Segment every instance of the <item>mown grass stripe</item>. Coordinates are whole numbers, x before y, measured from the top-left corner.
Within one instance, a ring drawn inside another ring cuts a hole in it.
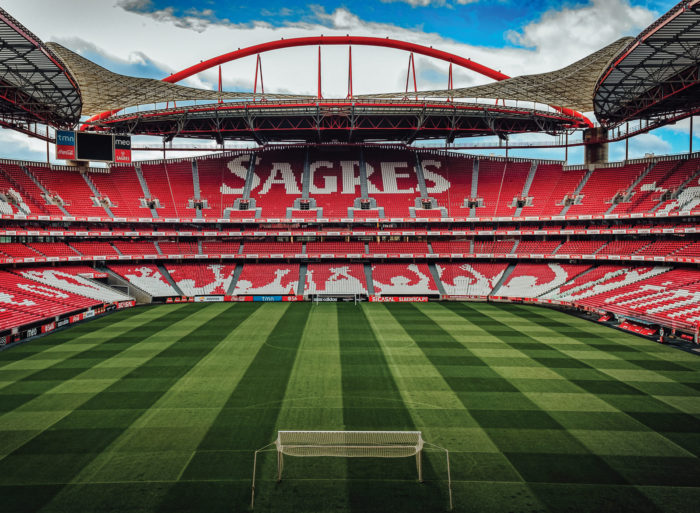
[[[83,500],[97,508],[108,510],[126,486],[120,483],[140,481],[149,488],[148,500],[154,510],[167,498],[173,482],[178,481],[193,459],[197,447],[275,324],[284,312],[261,309],[259,304],[238,304],[226,318],[217,319],[218,329],[226,335],[213,349],[173,385],[151,408],[146,411],[105,451],[81,472],[73,481],[50,506],[60,510]],[[212,457],[212,468],[218,460]]]
[[[23,344],[8,348],[0,353],[0,369],[6,377],[9,372],[13,380],[21,379],[56,363],[97,347],[103,343],[101,337],[105,335],[111,337],[114,330],[118,331],[141,325],[148,321],[169,314],[161,309],[146,308],[133,312],[121,311],[62,330],[50,334]]]
[[[342,378],[344,423],[347,430],[401,430],[413,431],[417,428],[400,392],[384,352],[371,325],[364,305],[358,306],[340,303],[338,307],[338,330]],[[432,481],[417,486],[416,466],[412,458],[401,460],[373,458],[369,459],[348,459],[347,464],[347,488],[348,506],[351,511],[384,511],[391,509],[409,512],[430,510],[441,506],[441,494]],[[397,493],[397,485],[390,485],[383,479],[398,479],[404,482],[402,493]],[[434,476],[430,460],[426,458],[423,463],[426,476]]]
[[[336,303],[322,303],[312,308],[305,328],[276,425],[276,430],[343,430],[343,411],[337,307]],[[256,511],[295,510],[320,511],[342,508],[346,503],[346,490],[347,466],[344,458],[285,458],[284,477],[282,486],[272,486],[263,480],[269,480],[276,472],[276,459],[274,453],[268,453],[260,461],[259,478],[263,479],[256,503]]]
[[[275,427],[311,307],[308,303],[298,304],[277,304],[264,306],[283,309],[284,313],[275,324],[265,342],[260,348],[221,410],[209,427],[194,456],[182,474],[181,481],[175,483],[158,507],[158,511],[169,512],[175,509],[194,510],[205,500],[213,509],[236,508],[243,509],[249,499],[253,452],[273,440],[276,434]]]
[[[15,379],[12,383],[0,389],[0,414],[19,407],[30,400],[79,375],[87,369],[119,354],[129,347],[123,342],[127,339],[140,337],[146,324],[152,323],[162,317],[173,323],[185,315],[176,310],[152,310],[139,315],[110,324],[72,340],[74,344],[80,344],[80,338],[89,339],[89,343],[81,344],[77,351],[66,351],[59,357],[37,361],[31,357],[25,360],[23,366],[27,367],[29,363],[32,368],[22,369],[24,375]],[[16,396],[11,400],[3,400],[4,396]],[[12,366],[1,371],[6,375]],[[130,329],[122,332],[128,325]],[[35,356],[46,355],[45,352]]]
[[[38,483],[65,485],[115,440],[138,418],[141,410],[149,408],[181,374],[213,348],[210,341],[194,343],[193,335],[210,321],[226,315],[229,305],[206,309],[193,305],[186,309],[189,316],[151,335],[141,344],[149,344],[152,352],[149,357],[139,357],[135,365],[122,368],[121,375],[100,391],[78,405],[66,416],[0,460],[0,472],[13,478],[3,480],[6,485]],[[157,390],[125,393],[121,387],[125,380],[164,377],[163,387]],[[179,350],[188,346],[191,350],[189,357],[179,365],[171,365]],[[22,486],[5,486],[2,494],[22,493]],[[116,360],[126,358],[123,354],[111,359]],[[46,495],[45,500],[51,500],[53,496]]]

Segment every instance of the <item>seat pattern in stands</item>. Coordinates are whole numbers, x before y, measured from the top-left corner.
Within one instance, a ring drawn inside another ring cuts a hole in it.
[[[537,297],[553,289],[562,285],[580,273],[590,268],[588,264],[553,264],[519,263],[515,267],[502,286],[494,293],[498,296],[515,297]]]
[[[174,289],[162,274],[155,264],[148,264],[142,263],[138,264],[115,264],[109,264],[109,268],[114,272],[134,285],[134,286],[155,297],[179,296],[178,292]]]
[[[80,275],[90,275],[94,273],[94,269],[86,266],[77,265],[75,266],[63,266],[56,268],[30,268],[18,270],[19,274],[31,280],[56,288],[71,292],[75,294],[83,296],[107,303],[132,299],[125,294],[86,278]]]
[[[427,264],[373,264],[372,269],[372,274],[375,292],[379,294],[388,295],[420,295],[437,294],[438,290],[433,280]]]
[[[335,262],[328,264],[309,264],[307,271],[304,292],[306,294],[367,294],[367,286],[364,272],[364,268],[362,264],[352,264],[340,262]]]
[[[257,294],[296,295],[300,271],[299,264],[250,264],[246,263],[243,267],[243,270],[236,284],[234,294],[238,295]]]
[[[236,264],[206,264],[202,263],[194,264],[177,264],[169,263],[164,266],[184,295],[191,296],[217,294],[226,294],[229,289],[236,268]]]
[[[489,295],[502,276],[508,264],[496,263],[436,263],[439,277],[447,294],[450,295],[474,295],[478,296]]]

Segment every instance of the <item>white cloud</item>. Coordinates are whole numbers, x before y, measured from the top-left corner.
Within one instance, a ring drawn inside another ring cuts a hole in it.
[[[329,12],[317,5],[298,21],[287,20],[280,26],[273,26],[263,21],[241,24],[218,18],[209,10],[189,10],[180,15],[171,8],[155,9],[151,0],[71,0],[69,10],[64,2],[28,2],[24,0],[4,0],[3,7],[45,41],[58,41],[75,50],[98,53],[110,61],[138,65],[150,63],[166,73],[188,67],[204,59],[244,47],[280,39],[316,35],[359,35],[404,40],[441,49],[496,68],[511,76],[548,71],[562,67],[610,43],[624,35],[637,32],[654,20],[654,13],[642,7],[632,7],[627,0],[593,0],[585,6],[553,9],[509,37],[523,48],[489,48],[461,43],[417,27],[400,27],[393,24],[364,21],[346,7]],[[405,86],[407,53],[396,50],[355,46],[353,50],[354,94],[403,90]],[[305,47],[262,54],[266,92],[316,93],[317,47]],[[323,92],[325,97],[345,97],[347,91],[348,47],[323,47]],[[417,57],[419,89],[445,88],[448,64]],[[251,89],[255,68],[255,57],[251,57],[222,66],[224,83]],[[465,70],[454,68],[455,88],[484,83],[490,80]],[[210,70],[188,80],[186,85],[213,88],[218,80],[217,70]],[[416,6],[427,4],[430,0],[400,0]],[[431,5],[439,4],[442,0],[432,0]]]

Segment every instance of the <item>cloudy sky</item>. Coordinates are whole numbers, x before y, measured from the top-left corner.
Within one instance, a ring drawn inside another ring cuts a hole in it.
[[[3,0],[3,7],[44,41],[56,41],[115,72],[158,79],[215,55],[271,40],[312,35],[360,35],[395,38],[430,46],[473,59],[511,76],[559,69],[624,36],[635,35],[676,4],[677,0],[330,0],[322,2],[289,0],[242,1],[190,0]],[[402,90],[405,85],[408,54],[394,50],[355,47],[353,51],[354,94]],[[297,48],[262,55],[266,91],[316,94],[316,48]],[[630,140],[631,158],[649,153],[663,154],[687,151],[689,122],[679,124]],[[344,97],[347,91],[347,48],[323,48],[323,93],[325,97]],[[0,130],[0,150],[5,157],[45,160],[45,144],[5,130]],[[252,90],[256,60],[251,57],[223,66],[224,89],[231,90]],[[420,57],[416,59],[419,89],[442,88],[447,86],[447,64]],[[187,85],[214,89],[218,78],[214,69],[187,80]],[[455,88],[482,83],[488,80],[465,70],[455,70]],[[519,152],[522,156],[563,159],[563,149]],[[624,142],[611,147],[611,160],[624,158]],[[582,161],[581,150],[570,150],[571,163]],[[135,158],[156,158],[147,154]]]

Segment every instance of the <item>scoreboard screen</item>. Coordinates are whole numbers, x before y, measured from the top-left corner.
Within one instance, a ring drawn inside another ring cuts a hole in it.
[[[114,138],[112,135],[81,132],[76,132],[77,160],[101,161],[114,162]]]

